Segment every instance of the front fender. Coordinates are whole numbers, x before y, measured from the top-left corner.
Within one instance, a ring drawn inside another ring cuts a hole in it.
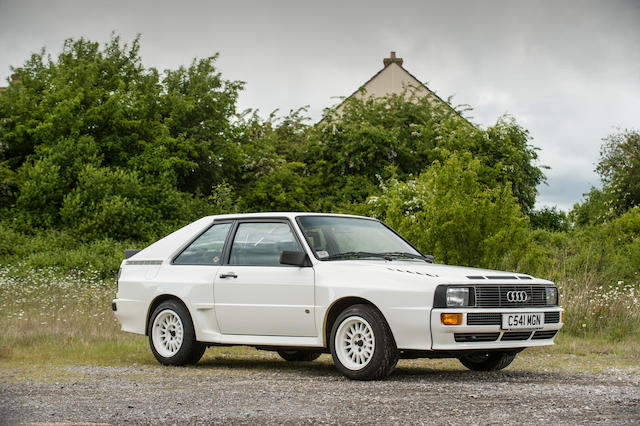
[[[414,277],[404,277],[399,274],[364,273],[356,277],[345,277],[339,280],[327,278],[323,278],[323,274],[316,274],[317,324],[323,324],[323,328],[329,327],[326,323],[330,308],[340,301],[350,297],[362,299],[374,305],[382,314],[386,320],[393,334],[398,349],[427,350],[431,348],[430,315],[435,285],[427,280],[418,280]]]

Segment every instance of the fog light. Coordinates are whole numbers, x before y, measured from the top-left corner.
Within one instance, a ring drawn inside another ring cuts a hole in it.
[[[441,313],[441,320],[442,324],[447,325],[461,325],[462,323],[463,314],[461,313]]]

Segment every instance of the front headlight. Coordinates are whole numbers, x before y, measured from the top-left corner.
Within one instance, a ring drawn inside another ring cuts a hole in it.
[[[546,287],[545,289],[546,303],[548,305],[557,305],[558,303],[558,292],[556,287]]]
[[[448,287],[446,293],[446,301],[447,307],[460,307],[469,305],[469,288],[457,287]]]

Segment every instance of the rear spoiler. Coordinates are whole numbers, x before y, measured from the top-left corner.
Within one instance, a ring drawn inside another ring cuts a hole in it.
[[[127,259],[133,256],[142,250],[140,249],[125,249],[124,253],[125,259]]]

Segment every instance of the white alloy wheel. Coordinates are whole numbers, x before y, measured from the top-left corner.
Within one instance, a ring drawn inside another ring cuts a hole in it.
[[[351,316],[343,320],[338,329],[335,336],[335,342],[336,354],[342,365],[350,370],[359,370],[367,366],[373,357],[375,349],[375,337],[371,326],[364,318],[357,316]]]
[[[152,328],[152,339],[154,347],[159,354],[165,358],[169,358],[177,354],[182,346],[184,333],[182,321],[177,313],[170,309],[165,309],[156,316]]]

